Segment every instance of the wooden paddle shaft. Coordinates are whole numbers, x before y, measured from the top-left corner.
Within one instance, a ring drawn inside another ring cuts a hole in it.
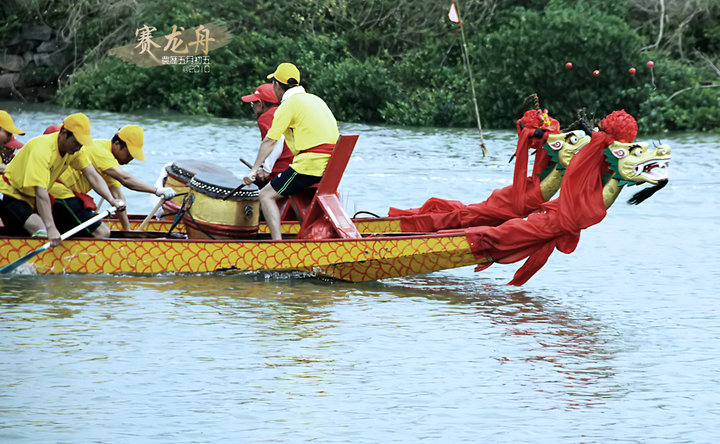
[[[116,207],[112,206],[107,210],[103,211],[92,218],[78,225],[65,233],[61,234],[61,239],[64,240],[75,234],[83,229],[108,216],[116,211]]]
[[[166,200],[161,198],[158,202],[153,209],[142,222],[138,228],[137,230],[140,231],[144,230],[147,226],[152,218],[155,214],[158,211],[165,201]]]

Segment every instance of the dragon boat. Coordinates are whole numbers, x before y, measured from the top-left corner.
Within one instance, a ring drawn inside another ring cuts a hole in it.
[[[511,284],[521,285],[540,268],[554,248],[569,253],[566,238],[599,221],[625,185],[650,184],[654,187],[639,200],[644,199],[667,182],[670,148],[663,145],[654,148],[614,129],[612,115],[603,121],[605,126],[590,136],[581,131],[561,132],[531,124],[519,132],[516,167],[513,185],[493,192],[487,200],[479,204],[424,205],[418,209],[390,211],[390,217],[350,218],[341,205],[337,189],[358,137],[354,135],[341,135],[322,180],[310,194],[285,202],[283,209],[283,241],[272,241],[259,218],[256,186],[238,187],[222,173],[203,171],[181,177],[168,171],[167,185],[185,195],[165,204],[167,220],[152,221],[147,231],[120,231],[111,221],[112,235],[110,239],[72,238],[31,258],[27,266],[32,273],[113,273],[146,274],[169,272],[187,273],[269,271],[295,271],[352,282],[382,279],[472,265],[483,270],[495,262],[508,263],[530,258]],[[46,243],[43,239],[0,236],[0,265],[12,263]],[[568,223],[566,213],[562,211],[578,192],[587,199],[571,201],[577,214],[596,211],[598,202],[602,207],[602,214]],[[557,225],[557,229],[504,245],[503,239],[512,240],[539,219],[543,225]],[[533,174],[527,177],[527,150],[537,148]],[[509,203],[511,211],[497,212],[498,207]],[[576,181],[577,176],[589,178],[585,183]],[[561,197],[550,201],[559,188]],[[134,219],[131,226],[136,227],[140,219]]]
[[[533,174],[527,178],[528,185],[537,183],[541,194],[528,192],[534,196],[519,213],[505,211],[492,219],[486,216],[478,220],[475,210],[475,218],[458,216],[464,209],[479,206],[510,207],[506,194],[513,192],[514,185],[495,191],[491,198],[479,204],[463,205],[456,201],[444,201],[434,198],[429,200],[423,208],[407,210],[391,208],[387,217],[353,217],[352,222],[360,233],[372,234],[377,233],[426,232],[440,229],[461,228],[477,225],[496,225],[514,217],[524,217],[555,195],[560,188],[563,174],[573,155],[590,141],[589,130],[578,130],[549,134],[544,138],[544,132],[535,135],[537,128],[528,122],[524,122],[532,128],[529,136],[545,142],[539,150],[536,162]],[[145,227],[150,231],[168,231],[173,225],[175,215],[183,208],[182,196],[188,193],[195,177],[200,176],[196,183],[206,182],[201,178],[208,175],[226,177],[233,177],[233,173],[222,167],[209,162],[187,159],[168,164],[164,169],[163,185],[174,189],[179,196],[162,204],[164,216],[149,221]],[[284,234],[297,234],[313,197],[312,192],[281,201],[281,229]],[[130,216],[130,228],[137,230],[146,216],[140,215]],[[120,221],[108,218],[105,222],[112,230],[121,230]],[[270,233],[267,225],[260,221],[257,233]],[[181,219],[173,229],[182,233],[187,229]],[[528,147],[518,144],[518,153],[527,152]],[[439,228],[432,223],[432,218],[443,220]],[[516,164],[516,170],[521,171],[520,165]],[[454,219],[452,224],[447,218]]]

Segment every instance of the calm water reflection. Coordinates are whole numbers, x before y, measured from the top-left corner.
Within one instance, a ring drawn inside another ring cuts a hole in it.
[[[720,212],[718,135],[674,134],[663,141],[673,146],[671,185],[639,207],[625,206],[626,192],[601,224],[586,231],[574,255],[554,254],[544,269],[521,289],[504,286],[517,266],[495,266],[479,274],[469,268],[363,284],[331,282],[290,274],[115,276],[48,276],[16,275],[0,277],[0,442],[353,442],[713,442],[720,433],[718,404],[720,319],[717,300],[720,240],[714,234]],[[481,159],[473,130],[405,129],[344,124],[343,130],[362,134],[340,189],[347,209],[385,213],[388,206],[415,207],[432,195],[472,202],[481,200],[494,188],[509,183],[512,166],[506,163],[514,141],[510,132],[489,132],[486,138],[492,156]],[[89,111],[97,136],[132,120],[146,127],[148,161],[130,165],[127,170],[151,182],[166,161],[194,156],[235,165],[238,157],[252,158],[259,137],[253,122],[171,115],[123,115]],[[61,118],[64,111],[2,104],[30,134]],[[132,211],[147,212],[152,206],[143,195],[127,192]]]

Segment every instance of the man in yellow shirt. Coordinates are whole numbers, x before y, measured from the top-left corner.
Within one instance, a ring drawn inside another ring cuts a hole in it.
[[[59,245],[62,240],[53,218],[48,190],[51,186],[68,167],[83,171],[94,189],[111,204],[119,209],[124,209],[124,203],[114,198],[104,181],[96,171],[85,154],[80,150],[82,146],[91,144],[90,122],[87,116],[78,112],[65,118],[60,132],[41,136],[31,139],[18,153],[8,166],[0,182],[0,193],[4,194],[0,206],[0,217],[11,234],[47,236],[53,247]]]
[[[119,130],[111,140],[94,140],[93,144],[83,147],[83,151],[104,180],[113,196],[118,200],[126,201],[120,185],[123,185],[132,190],[154,194],[164,199],[169,199],[175,196],[175,191],[171,188],[156,187],[148,184],[124,171],[120,166],[128,164],[132,159],[145,160],[143,150],[144,132],[138,125],[127,125]],[[73,169],[67,169],[49,191],[55,199],[53,207],[53,215],[60,230],[65,231],[95,216],[95,205],[91,197],[86,194],[93,188],[84,173]],[[110,236],[110,229],[104,224],[100,223],[91,230],[92,235],[97,238],[106,238]],[[129,221],[125,210],[117,212],[123,230],[130,231]]]
[[[280,103],[274,116],[272,125],[260,146],[257,158],[251,170],[243,179],[245,184],[251,184],[263,162],[272,152],[275,144],[283,134],[288,147],[295,156],[292,164],[260,191],[260,205],[271,233],[272,240],[281,240],[280,212],[276,200],[320,182],[339,135],[336,119],[324,101],[315,95],[307,93],[300,84],[300,73],[296,66],[290,63],[281,63],[267,79],[272,79],[274,92]]]
[[[3,173],[7,165],[12,158],[14,153],[14,146],[6,147],[6,144],[12,141],[14,134],[25,135],[25,132],[16,127],[12,118],[6,111],[0,109],[0,174]]]

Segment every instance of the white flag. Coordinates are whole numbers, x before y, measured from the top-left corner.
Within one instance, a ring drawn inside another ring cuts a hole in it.
[[[450,9],[448,15],[449,20],[456,23],[460,23],[459,17],[454,1],[452,1]]]

